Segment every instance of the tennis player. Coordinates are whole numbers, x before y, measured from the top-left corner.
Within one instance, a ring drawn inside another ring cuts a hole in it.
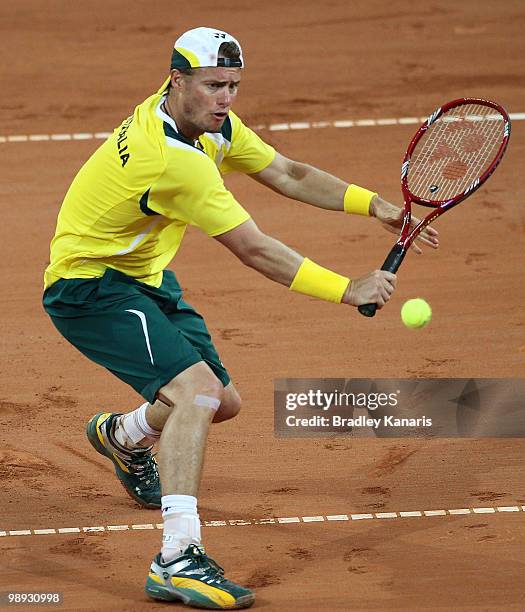
[[[94,415],[87,425],[88,440],[100,454],[110,459],[125,490],[142,506],[162,509],[164,527],[161,552],[153,559],[145,590],[154,599],[177,601],[196,607],[220,609],[249,607],[254,601],[253,592],[226,579],[223,571],[202,548],[197,497],[209,424],[232,418],[240,411],[241,400],[217,353],[202,317],[185,301],[174,273],[165,269],[177,253],[188,225],[196,226],[233,252],[245,265],[294,291],[332,302],[354,306],[375,302],[382,309],[396,288],[396,275],[377,270],[355,280],[320,266],[263,232],[223,183],[222,173],[242,172],[283,195],[328,210],[375,217],[390,231],[399,231],[401,210],[369,190],[343,181],[309,165],[289,160],[260,139],[230,110],[239,88],[244,63],[240,43],[227,32],[202,27],[185,32],[175,43],[169,77],[157,93],[144,100],[83,166],[68,189],[60,211],[45,278],[44,307],[60,333],[77,349],[133,387],[146,400],[138,409],[125,414],[104,412]],[[429,227],[420,238],[426,245],[437,247],[437,233]],[[151,451],[159,441],[158,467]]]

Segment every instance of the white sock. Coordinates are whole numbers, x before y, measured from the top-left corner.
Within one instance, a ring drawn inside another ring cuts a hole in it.
[[[147,422],[145,414],[149,404],[145,403],[133,411],[117,418],[114,430],[114,436],[117,442],[125,448],[131,450],[140,447],[147,447],[152,445],[160,438],[161,432],[151,428]]]
[[[199,516],[197,512],[197,501],[196,497],[187,495],[166,495],[161,498],[163,520],[164,522],[162,547],[161,552],[163,561],[167,563],[182,555],[186,549],[191,544],[199,545],[201,542],[201,533]]]

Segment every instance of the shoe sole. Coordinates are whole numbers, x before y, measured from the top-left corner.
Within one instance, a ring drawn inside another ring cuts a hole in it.
[[[215,604],[203,595],[190,589],[177,589],[174,587],[164,587],[152,581],[148,578],[145,588],[145,592],[150,598],[161,601],[180,602],[193,607],[204,609],[236,609],[247,608],[253,605],[255,598],[254,594],[245,595],[240,597],[231,605],[223,605]]]
[[[143,507],[150,509],[157,509],[161,508],[161,504],[148,503],[146,502],[129,490],[121,479],[118,471],[119,467],[109,451],[103,446],[98,437],[96,424],[98,420],[103,413],[98,413],[88,421],[86,428],[86,434],[89,442],[97,452],[111,461],[113,465],[119,482],[127,494],[135,501]]]

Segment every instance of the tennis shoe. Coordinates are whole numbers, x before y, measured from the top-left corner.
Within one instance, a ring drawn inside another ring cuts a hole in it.
[[[110,459],[113,464],[118,478],[128,494],[143,507],[150,508],[161,508],[161,489],[156,460],[151,452],[152,447],[130,450],[124,449],[113,439],[114,420],[121,415],[117,413],[98,413],[91,418],[87,425],[86,432],[89,441],[98,453]]]
[[[206,555],[203,547],[190,544],[181,556],[168,563],[164,563],[160,553],[156,556],[151,565],[145,588],[146,594],[152,598],[158,600],[183,603],[192,607],[210,609],[236,609],[250,607],[254,601],[254,596],[253,592],[228,580],[224,576],[224,570],[214,561]]]

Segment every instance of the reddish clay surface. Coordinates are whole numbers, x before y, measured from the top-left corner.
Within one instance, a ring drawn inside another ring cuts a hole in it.
[[[524,284],[525,189],[522,177],[525,125],[515,121],[508,156],[486,187],[438,222],[442,244],[440,252],[407,257],[393,301],[372,321],[352,310],[296,295],[241,266],[224,248],[196,231],[190,231],[173,267],[187,290],[187,299],[204,314],[225,362],[244,399],[244,410],[236,420],[212,429],[200,499],[203,520],[235,519],[524,505],[523,440],[275,439],[273,432],[273,379],[285,377],[524,377],[525,350]],[[525,112],[524,9],[522,0],[414,3],[355,0],[250,3],[233,0],[223,5],[204,0],[182,11],[175,2],[27,0],[3,4],[0,21],[3,71],[0,104],[0,135],[108,131],[164,80],[174,37],[189,27],[212,24],[231,31],[244,43],[247,66],[236,110],[250,124],[426,115],[441,103],[466,94],[497,99],[512,112]],[[159,512],[140,509],[119,488],[108,464],[91,450],[84,436],[84,423],[96,410],[129,410],[141,401],[132,391],[81,356],[58,336],[40,306],[42,276],[60,202],[74,174],[98,143],[92,141],[0,143],[2,178],[2,356],[0,406],[0,531],[159,522]],[[525,512],[495,514],[358,521],[212,527],[203,528],[208,551],[226,567],[230,577],[257,590],[257,607],[269,610],[523,610]],[[0,590],[64,591],[64,610],[155,610],[168,608],[148,601],[142,590],[150,558],[158,551],[160,531],[136,531],[0,537]],[[263,229],[322,264],[355,277],[380,265],[393,239],[369,219],[343,217],[286,201],[242,176],[227,182]],[[399,201],[399,165],[414,125],[260,132],[285,155],[305,160]],[[418,296],[428,299],[435,313],[431,324],[420,332],[403,328],[398,312],[405,299]]]
[[[458,180],[464,177],[470,167],[466,163],[459,161],[452,161],[443,168],[442,175],[443,177],[449,180]]]

